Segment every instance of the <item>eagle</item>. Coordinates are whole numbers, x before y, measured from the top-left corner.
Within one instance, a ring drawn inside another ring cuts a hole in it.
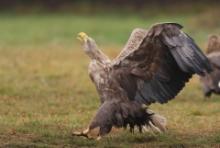
[[[209,61],[211,64],[213,70],[211,73],[207,73],[205,76],[201,76],[200,79],[200,80],[202,84],[204,95],[205,97],[209,97],[213,94],[211,93],[220,94],[220,36],[218,35],[210,35],[208,41],[206,53],[207,56]]]
[[[163,131],[166,127],[165,121],[163,117],[155,113],[149,109],[149,105],[157,102],[163,104],[174,98],[182,90],[193,74],[204,75],[212,70],[207,58],[196,44],[192,38],[181,30],[183,28],[180,24],[174,23],[159,23],[151,26],[149,30],[138,28],[133,30],[125,46],[117,57],[111,60],[101,51],[94,40],[85,33],[82,32],[78,34],[78,39],[81,40],[84,51],[88,55],[91,60],[88,69],[89,75],[96,88],[100,98],[101,103],[97,112],[86,129],[80,132],[73,132],[73,136],[83,136],[89,138],[92,130],[98,129],[97,141],[107,134],[111,131],[112,127],[130,127],[130,131],[133,131],[134,127],[138,127],[141,133],[143,127],[148,126],[154,127]]]

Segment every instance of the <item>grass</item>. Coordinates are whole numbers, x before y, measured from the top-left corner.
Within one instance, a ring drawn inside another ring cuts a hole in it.
[[[99,100],[96,91],[87,74],[87,67],[89,60],[82,50],[75,38],[78,32],[83,31],[94,37],[107,54],[111,57],[115,57],[126,41],[132,29],[136,27],[148,27],[153,23],[164,21],[178,22],[184,25],[187,32],[203,47],[209,33],[220,33],[219,27],[212,24],[211,28],[198,23],[201,19],[209,22],[212,18],[203,18],[202,15],[206,16],[213,11],[208,11],[197,14],[158,14],[153,17],[133,15],[118,16],[105,14],[92,16],[85,15],[57,14],[27,14],[23,15],[13,14],[1,14],[0,33],[0,127],[0,145],[3,147],[202,147],[219,146],[220,142],[220,100],[218,96],[214,96],[209,100],[204,100],[198,79],[198,77],[194,77],[183,91],[172,101],[165,105],[155,104],[151,106],[151,109],[165,116],[168,120],[168,132],[160,135],[154,135],[146,133],[141,135],[137,133],[133,135],[127,131],[121,130],[115,130],[108,136],[99,142],[93,141],[71,136],[72,130],[79,130],[86,127],[99,106]]]

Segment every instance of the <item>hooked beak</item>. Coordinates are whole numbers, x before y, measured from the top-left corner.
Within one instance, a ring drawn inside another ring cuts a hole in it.
[[[83,43],[87,42],[88,38],[89,38],[87,34],[83,32],[79,32],[81,33],[78,33],[77,39],[82,43]]]

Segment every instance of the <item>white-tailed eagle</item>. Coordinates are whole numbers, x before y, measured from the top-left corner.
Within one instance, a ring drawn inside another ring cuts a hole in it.
[[[89,74],[92,81],[95,85],[100,97],[101,104],[95,116],[92,120],[87,129],[81,132],[74,132],[73,135],[87,137],[91,130],[95,128],[99,128],[98,139],[110,132],[113,126],[118,127],[125,127],[129,124],[131,131],[136,125],[140,130],[145,126],[154,126],[163,131],[165,127],[163,118],[149,110],[146,106],[156,102],[165,103],[174,98],[183,88],[192,76],[194,74],[204,75],[212,70],[206,57],[195,43],[194,40],[181,30],[182,26],[176,23],[162,23],[153,25],[149,30],[141,29],[134,29],[127,43],[121,52],[115,59],[111,60],[100,50],[93,39],[84,33],[79,33],[78,37],[82,42],[83,47],[87,55],[91,58],[91,62],[89,65]]]

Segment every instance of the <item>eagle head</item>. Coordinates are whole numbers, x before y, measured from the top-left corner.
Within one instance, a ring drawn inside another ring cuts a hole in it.
[[[80,34],[79,32],[77,38],[81,43],[85,52],[89,55],[90,55],[95,52],[96,52],[97,48],[98,48],[96,44],[95,40],[90,37],[85,33],[84,32],[80,32]]]

